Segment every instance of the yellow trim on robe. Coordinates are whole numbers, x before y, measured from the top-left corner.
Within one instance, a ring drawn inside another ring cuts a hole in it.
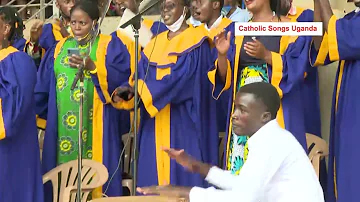
[[[64,38],[61,33],[61,29],[59,25],[60,24],[52,23],[52,32],[56,41],[59,41],[63,39]]]
[[[6,137],[6,131],[3,118],[2,100],[0,97],[0,140],[5,139]],[[15,48],[11,46],[8,47],[0,50],[0,62],[11,54],[16,52],[19,51]]]
[[[271,83],[277,90],[281,98],[283,97],[283,93],[280,87],[280,85],[283,75],[283,71],[282,73],[283,67],[283,63],[281,55],[279,53],[271,52],[272,56],[272,72]],[[277,120],[279,124],[282,128],[285,128],[284,117],[283,112],[282,103],[280,103],[280,107],[277,114]]]
[[[92,124],[93,124],[92,145],[93,155],[92,160],[102,163],[103,163],[103,111],[104,105],[96,92],[96,89],[94,89],[93,108],[93,120]],[[95,198],[100,198],[102,195],[102,187],[100,187],[95,189],[92,193],[92,197]]]
[[[336,89],[336,101],[335,105],[336,105],[335,111],[337,111],[338,105],[338,100],[341,87],[343,74],[344,70],[345,62],[345,60],[341,60],[340,62],[339,69],[338,81]]]
[[[122,30],[117,30],[116,33],[117,36],[123,43],[127,48],[128,51],[130,55],[130,64],[131,74],[129,78],[129,85],[132,86],[134,85],[133,76],[133,75],[135,71],[135,50],[135,43],[130,37],[125,34],[120,31]],[[138,54],[139,52],[139,58],[138,58],[140,61],[141,51],[141,45],[139,45]]]
[[[166,152],[164,152],[160,149],[163,147],[170,148],[170,134],[171,136],[170,127],[170,108],[171,110],[170,104],[167,104],[155,117],[155,135],[156,155],[156,159],[158,175],[158,184],[161,185],[165,185],[170,182],[170,159]]]
[[[94,86],[94,91],[93,114],[93,132],[92,136],[93,140],[93,160],[98,162],[103,163],[103,114],[104,103],[101,100]],[[107,49],[108,45],[112,38],[110,36],[99,34],[99,40],[96,55],[96,61],[94,61],[98,71],[97,75],[100,87],[103,94],[107,103],[113,103],[108,92],[107,76],[106,61]],[[95,189],[92,193],[93,198],[98,198],[102,197],[102,187],[100,187]]]
[[[1,61],[7,57],[11,54],[18,51],[17,49],[11,46],[8,47],[4,49],[1,49],[0,52],[0,61]]]
[[[218,59],[216,59],[215,64],[215,69],[208,72],[208,78],[212,84],[213,85],[212,92],[212,97],[216,100],[218,100],[222,93],[227,90],[231,87],[231,77],[232,77],[231,73],[232,73],[230,61],[228,59],[227,62],[227,66],[226,79],[224,87],[220,92],[218,96],[216,98],[214,95],[216,80],[216,76],[218,65]]]
[[[105,35],[99,34],[99,39],[98,46],[96,54],[96,59],[95,64],[97,68],[97,75],[100,87],[102,92],[105,99],[105,104],[109,103],[113,104],[110,95],[108,91],[107,75],[106,62],[107,48],[112,38],[113,37]]]
[[[166,67],[168,68],[157,68],[156,71],[156,80],[161,80],[166,76],[171,74],[171,67]]]
[[[336,17],[334,14],[330,19],[328,25],[328,37],[329,37],[328,41],[329,47],[329,56],[331,61],[337,61],[340,59],[339,55],[337,39],[336,24]]]
[[[337,177],[336,172],[336,164],[335,160],[336,160],[334,156],[334,164],[333,162],[334,170],[334,189],[336,201],[338,198],[337,183],[337,179],[336,175]]]
[[[235,41],[236,51],[235,55],[234,70],[234,80],[233,85],[237,85],[234,83],[236,83],[238,75],[238,70],[240,54],[240,50],[241,50],[244,37],[245,36],[236,36]],[[227,166],[227,160],[229,157],[230,148],[229,150],[231,135],[232,135],[231,130],[228,130],[228,136],[226,154],[226,168]],[[233,90],[233,100],[231,108],[231,113],[229,117],[233,114],[234,108],[234,102],[236,95],[236,87],[234,87]],[[229,127],[228,128],[232,129],[232,122],[230,117]]]
[[[36,115],[36,119],[37,127],[44,130],[46,129],[46,120],[38,117],[38,115]]]
[[[144,18],[142,22],[145,26],[147,26],[148,29],[151,29],[154,23],[154,21],[149,19]]]
[[[321,44],[317,54],[316,59],[314,64],[310,64],[314,67],[321,66],[319,65],[324,65],[326,58],[329,53],[328,35],[326,32],[325,32],[321,42]],[[312,61],[310,57],[310,51],[309,53],[309,59],[310,63]],[[313,41],[312,42],[313,44]]]
[[[229,19],[225,17],[223,18],[222,19],[220,23],[217,27],[213,28],[210,29],[209,34],[210,35],[208,35],[211,40],[214,40],[215,36],[221,32],[232,23],[232,20]],[[206,30],[205,26],[206,25],[202,24],[198,27],[202,27]]]
[[[176,36],[170,40],[168,38],[168,31],[163,32],[156,36],[156,41],[155,38],[150,41],[148,45],[144,48],[143,53],[151,63],[157,63],[158,66],[162,66],[171,64],[175,64],[177,61],[177,55],[190,50],[196,48],[201,45],[202,40],[207,37],[208,34],[206,30],[202,29],[198,29],[193,27],[189,27],[179,35]],[[154,48],[154,44],[156,45]]]
[[[158,110],[153,104],[152,96],[150,91],[148,88],[146,83],[141,79],[139,79],[138,82],[138,87],[139,85],[138,91],[139,95],[141,98],[143,102],[145,108],[149,114],[151,118],[154,118],[157,113],[159,112]]]
[[[2,112],[3,114],[2,105],[2,100],[0,97],[0,140],[5,139],[6,137],[6,131],[5,127]]]
[[[305,9],[304,9],[300,7],[296,7],[296,14],[294,15],[290,15],[290,14],[286,16],[291,19],[291,22],[296,22],[299,16],[303,13]]]

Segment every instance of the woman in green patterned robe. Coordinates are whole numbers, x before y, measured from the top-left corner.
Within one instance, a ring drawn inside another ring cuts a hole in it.
[[[106,196],[117,196],[122,195],[121,176],[121,169],[116,172],[122,148],[121,135],[129,132],[129,112],[115,109],[110,97],[115,88],[128,80],[130,73],[130,56],[124,44],[116,37],[107,36],[101,34],[97,35],[93,43],[87,43],[82,46],[78,46],[78,38],[83,39],[95,31],[100,14],[95,2],[88,0],[79,2],[72,8],[70,25],[74,36],[66,38],[58,42],[56,46],[47,52],[41,64],[38,74],[38,81],[35,91],[36,95],[37,113],[39,117],[47,119],[43,155],[43,171],[47,172],[59,165],[77,159],[78,155],[79,114],[80,94],[79,85],[72,91],[71,87],[79,67],[84,64],[84,95],[82,135],[82,158],[91,159],[103,163],[107,168],[110,175],[114,175],[111,183],[104,185],[107,189]],[[79,48],[80,55],[68,55],[68,49]],[[93,192],[93,197],[99,197],[104,190],[99,189]],[[47,200],[51,201],[51,196],[46,196]],[[44,190],[48,194],[53,191]]]

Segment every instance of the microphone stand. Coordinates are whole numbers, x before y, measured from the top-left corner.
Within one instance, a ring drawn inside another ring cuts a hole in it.
[[[135,62],[134,83],[134,115],[133,126],[134,130],[133,149],[132,154],[133,152],[133,185],[132,189],[133,189],[132,195],[134,196],[136,195],[137,175],[138,168],[137,167],[138,156],[137,141],[137,136],[138,130],[137,126],[138,118],[138,85],[138,70],[139,48],[139,30],[141,26],[141,16],[147,11],[159,3],[162,0],[156,0],[149,6],[122,25],[119,27],[123,29],[130,25],[132,25],[133,30],[134,32],[135,46]]]
[[[79,124],[78,143],[78,166],[77,185],[77,202],[81,202],[82,196],[81,192],[82,176],[82,145],[83,115],[84,93],[84,68],[85,60],[84,58],[84,62],[79,69],[77,73],[73,83],[70,90],[74,90],[78,80],[79,82],[79,88],[80,92],[79,97],[80,95],[79,115]]]

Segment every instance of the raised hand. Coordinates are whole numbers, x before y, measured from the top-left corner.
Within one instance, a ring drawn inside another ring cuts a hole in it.
[[[176,162],[191,172],[194,172],[194,168],[196,161],[190,156],[182,149],[183,150],[177,150],[169,148],[162,148],[162,150],[168,154],[170,158],[176,160]]]
[[[265,60],[266,60],[266,57],[268,57],[270,53],[271,56],[271,52],[267,49],[265,47],[261,42],[255,39],[252,40],[254,41],[248,42],[244,45],[244,48],[246,52],[248,55],[258,59]]]
[[[224,30],[217,35],[216,34],[215,41],[215,46],[218,52],[218,54],[222,55],[226,55],[228,50],[229,50],[230,46],[230,41],[231,33],[230,31],[225,34],[225,30]]]
[[[35,20],[34,24],[31,26],[30,33],[30,41],[34,43],[37,43],[42,33],[42,29],[44,24],[44,22],[40,20]]]

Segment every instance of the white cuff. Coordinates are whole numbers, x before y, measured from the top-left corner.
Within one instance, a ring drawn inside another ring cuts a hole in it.
[[[215,188],[214,187],[210,187],[206,189],[198,187],[193,187],[190,191],[189,196],[190,202],[206,202],[206,194],[208,190],[215,190]]]
[[[220,175],[221,176],[225,174],[223,173],[228,171],[225,171],[215,166],[214,166],[212,167],[211,167],[208,173],[208,174],[205,179],[206,181],[212,184],[216,183],[218,180]]]

